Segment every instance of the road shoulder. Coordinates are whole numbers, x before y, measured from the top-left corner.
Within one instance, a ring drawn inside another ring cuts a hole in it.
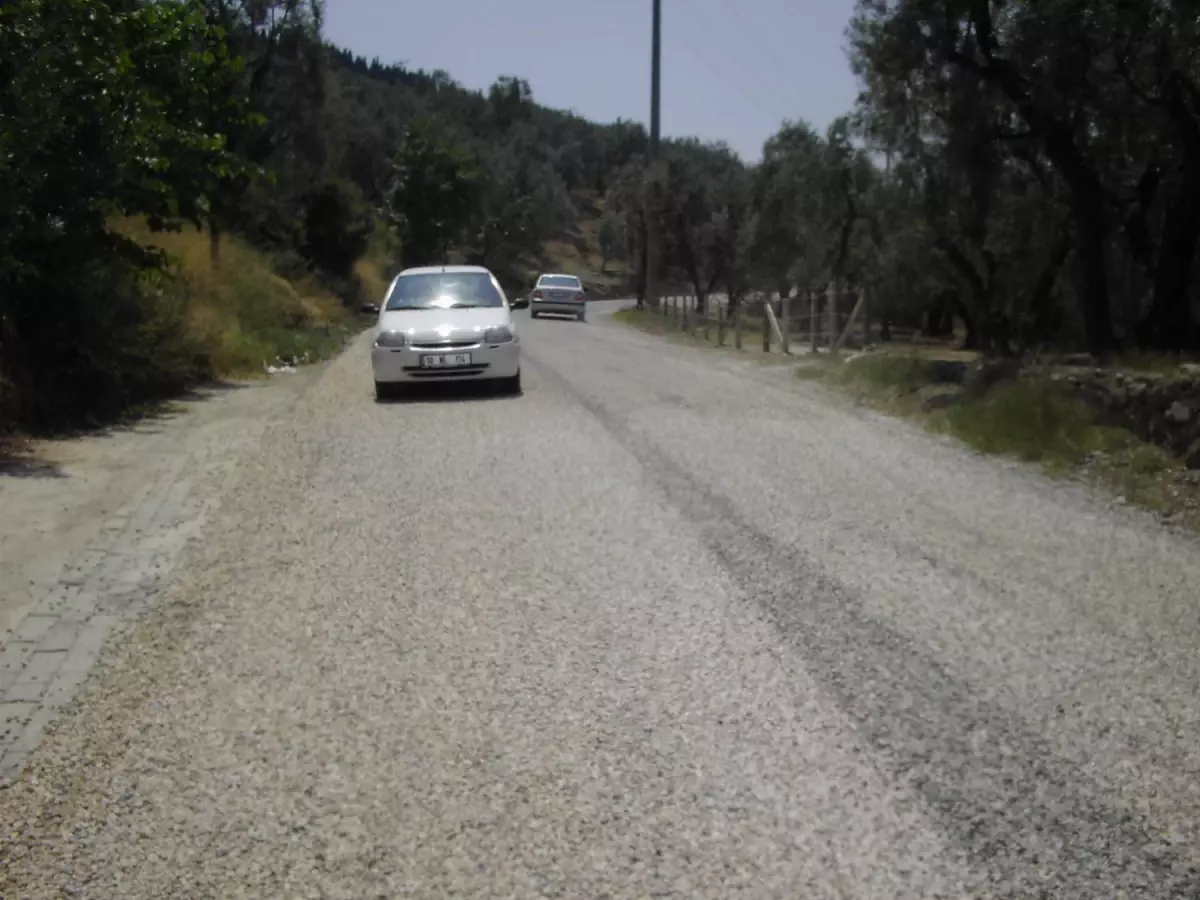
[[[262,382],[237,383],[198,391],[163,413],[129,426],[72,439],[34,443],[30,459],[0,474],[0,575],[4,590],[0,599],[0,783],[15,776],[48,727],[76,697],[95,670],[102,652],[128,625],[151,606],[169,582],[189,544],[202,536],[210,516],[237,482],[240,458],[258,443],[268,424],[290,410],[324,368],[324,364]]]

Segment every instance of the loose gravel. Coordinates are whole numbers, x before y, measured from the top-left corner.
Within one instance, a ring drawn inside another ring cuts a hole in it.
[[[0,897],[815,897],[1197,897],[1200,890],[1200,548],[1129,510],[1107,510],[1101,497],[965,451],[900,424],[858,411],[779,370],[622,330],[598,314],[590,323],[524,322],[526,394],[518,399],[440,391],[412,402],[374,403],[364,342],[335,362],[241,459],[237,488],[209,518],[152,612],[122,639],[79,705],[62,718],[1,798]]]

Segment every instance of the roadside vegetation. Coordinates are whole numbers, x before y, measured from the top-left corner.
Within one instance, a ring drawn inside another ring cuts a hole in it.
[[[491,265],[510,290],[523,290],[538,267],[578,269],[604,295],[625,282],[610,223],[601,229],[608,180],[646,145],[644,129],[626,122],[603,126],[536,105],[525,82],[506,76],[485,93],[462,89],[444,72],[429,73],[363,60],[322,40],[322,0],[17,0],[0,5],[0,334],[0,434],[95,425],[211,378],[255,375],[278,357],[316,359],[335,351],[364,318],[356,313],[365,301],[378,301],[396,270],[404,265],[462,261]]]
[[[321,0],[15,0],[0,6],[0,381],[0,429],[95,422],[205,378],[250,373],[274,357],[328,354],[400,266],[442,261],[479,263],[493,268],[510,291],[524,292],[537,269],[575,270],[602,296],[626,293],[646,305],[646,230],[653,223],[662,240],[655,279],[659,292],[692,294],[703,312],[715,297],[755,318],[765,296],[866,291],[872,323],[864,342],[892,348],[906,335],[1026,368],[1075,354],[1090,368],[1126,361],[1123,371],[1168,372],[1200,352],[1200,298],[1194,266],[1200,234],[1200,24],[1163,4],[1120,4],[1082,16],[1069,0],[996,4],[949,0],[858,0],[847,31],[850,60],[863,88],[857,105],[820,132],[802,120],[784,121],[752,165],[720,143],[666,139],[657,165],[646,167],[647,131],[637,122],[596,123],[539,105],[521,77],[506,74],[485,91],[465,90],[450,74],[362,58],[323,41]],[[1131,420],[1131,431],[1181,462],[1200,457],[1200,446],[1179,446],[1189,431],[1157,425],[1165,415],[1200,422],[1200,399],[1186,391],[1108,387],[1043,406],[1045,420],[1071,422],[1076,400],[1110,421]],[[978,407],[996,426],[952,426],[980,447],[1006,447],[1005,410],[1032,401],[1021,386]],[[963,405],[933,412],[953,423],[967,414]],[[1066,441],[1084,453],[1092,438]]]
[[[1112,490],[1116,502],[1139,505],[1182,527],[1200,531],[1200,422],[1190,417],[1190,400],[1200,394],[1200,366],[1171,360],[1167,355],[1137,356],[1107,367],[1073,365],[1063,360],[996,359],[945,344],[892,342],[850,352],[810,354],[798,334],[793,336],[793,354],[785,357],[774,343],[763,353],[762,321],[744,318],[741,349],[744,358],[790,369],[798,381],[820,384],[878,412],[910,419],[935,432],[953,437],[977,451],[1038,465],[1051,475],[1084,479]],[[732,330],[694,324],[685,332],[672,316],[630,306],[615,313],[614,320],[668,340],[717,351],[737,352]]]
[[[1117,4],[1100,10],[1061,0],[1000,4],[945,0],[858,0],[847,30],[850,59],[862,86],[858,104],[821,133],[802,121],[786,122],[765,144],[761,164],[747,166],[719,146],[669,141],[655,175],[639,196],[632,176],[609,207],[625,211],[634,276],[644,276],[645,219],[653,216],[665,243],[657,280],[667,294],[689,294],[703,314],[719,293],[722,308],[756,314],[766,296],[818,294],[866,292],[871,321],[846,348],[870,351],[843,365],[803,365],[800,374],[852,392],[882,409],[915,416],[981,450],[1043,463],[1055,471],[1089,472],[1111,483],[1127,499],[1194,517],[1200,448],[1200,297],[1194,265],[1200,232],[1200,61],[1196,19],[1164,4]],[[946,364],[929,360],[931,353],[1005,375],[984,385],[945,383]],[[623,317],[648,331],[669,331],[661,316],[630,312]],[[639,308],[648,300],[635,277]]]
[[[977,451],[1037,464],[1052,475],[1083,479],[1110,489],[1116,501],[1141,506],[1178,525],[1200,531],[1200,468],[1195,457],[1187,421],[1170,422],[1168,416],[1152,414],[1140,420],[1121,404],[1111,402],[1111,377],[1115,382],[1194,397],[1198,380],[1187,370],[1160,368],[1150,375],[1126,375],[1124,369],[1079,372],[1068,366],[991,367],[985,362],[949,362],[908,350],[899,352],[851,354],[842,360],[823,358],[798,364],[795,374],[801,379],[820,382],[878,411],[914,419],[934,431],[952,436]]]

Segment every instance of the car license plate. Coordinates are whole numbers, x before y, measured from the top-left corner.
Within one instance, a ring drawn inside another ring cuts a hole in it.
[[[470,353],[425,355],[420,358],[420,367],[425,368],[449,368],[470,366],[472,362],[472,357]]]

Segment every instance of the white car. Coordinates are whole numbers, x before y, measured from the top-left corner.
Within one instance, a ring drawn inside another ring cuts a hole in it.
[[[572,316],[582,322],[586,322],[587,289],[577,276],[571,275],[546,273],[539,276],[532,293],[530,310],[532,319],[546,313]]]
[[[376,396],[386,400],[404,385],[433,381],[493,380],[505,393],[520,394],[520,344],[510,309],[524,305],[519,302],[511,306],[494,275],[486,268],[474,266],[441,266],[406,269],[394,279],[380,308],[371,353]]]

